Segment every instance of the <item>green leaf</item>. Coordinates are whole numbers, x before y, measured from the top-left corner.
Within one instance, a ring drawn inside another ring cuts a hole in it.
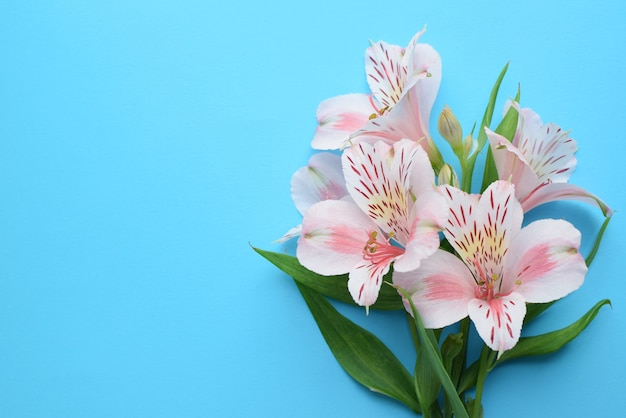
[[[432,365],[427,356],[422,353],[418,355],[415,367],[415,380],[417,396],[420,404],[423,410],[431,410],[437,400],[441,385]],[[420,350],[423,352],[424,348],[423,345]]]
[[[602,306],[611,303],[606,299],[599,302],[580,319],[566,328],[533,337],[522,337],[516,345],[511,350],[504,352],[500,359],[496,362],[496,366],[505,361],[520,357],[545,354],[556,351],[571,341],[583,331],[595,317]],[[476,361],[465,370],[461,377],[458,390],[461,393],[475,386],[477,381],[479,366],[478,361]],[[527,313],[524,320],[524,324],[530,323],[533,319],[553,305],[556,301],[547,303],[527,304]]]
[[[477,153],[480,151],[487,141],[487,137],[484,128],[490,126],[493,114],[495,108],[495,104],[501,83],[508,69],[508,62],[499,75],[493,88],[492,89],[486,110],[483,117],[478,135],[478,146]]]
[[[465,172],[462,179],[462,190],[469,193],[471,190],[472,180],[474,168],[477,156],[481,151],[487,140],[486,134],[484,131],[484,127],[489,127],[491,123],[496,101],[500,86],[508,68],[508,62],[499,75],[492,89],[488,103],[479,129],[477,143],[478,141],[477,149],[468,158]]]
[[[446,338],[442,344],[441,350],[443,363],[446,370],[451,375],[452,367],[453,363],[457,356],[461,353],[463,345],[463,333],[458,333],[456,334],[449,334]]]
[[[357,325],[342,315],[318,292],[296,281],[297,285],[309,308],[325,340],[337,360],[347,373],[360,383],[372,390],[389,396],[403,403],[417,413],[421,412],[414,390],[412,377],[406,369],[388,348],[373,334]]]
[[[606,305],[610,305],[610,300],[606,299],[600,301],[584,315],[580,319],[569,326],[559,330],[532,337],[522,337],[512,349],[504,352],[497,362],[497,364],[516,358],[528,356],[548,354],[558,350],[578,336],[591,322],[595,317],[602,306]]]
[[[462,373],[457,390],[459,394],[464,392],[470,389],[475,386],[477,381],[479,368],[479,361],[477,360],[473,363]]]
[[[585,260],[587,266],[590,266],[598,251],[605,231],[611,219],[611,216],[608,216],[604,221],[597,235],[593,245],[592,249],[588,255]]]
[[[347,284],[348,278],[348,274],[337,276],[323,276],[310,271],[301,265],[296,257],[291,256],[284,254],[263,250],[253,247],[254,250],[273,264],[300,283],[323,294],[338,300],[352,305],[356,305],[348,290]],[[386,286],[382,286],[376,303],[369,307],[372,309],[391,310],[398,310],[405,309],[397,292],[393,288]],[[390,276],[386,276],[384,279],[391,280]]]
[[[495,132],[512,141],[516,131],[519,117],[518,111],[512,106],[511,106],[496,129]],[[498,174],[490,147],[488,147],[487,155],[486,159],[481,192],[485,190],[492,182],[498,179]],[[517,94],[514,100],[519,103],[520,97],[520,90],[518,86]]]
[[[414,321],[421,344],[421,355],[425,356],[425,360],[430,363],[433,371],[438,378],[444,390],[450,401],[453,412],[457,418],[468,418],[467,412],[444,366],[439,348],[433,340],[434,335],[425,329],[421,318],[410,297],[404,289],[397,288],[409,302],[412,310]]]

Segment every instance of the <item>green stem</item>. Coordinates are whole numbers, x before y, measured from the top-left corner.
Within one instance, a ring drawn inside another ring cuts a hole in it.
[[[417,331],[413,317],[407,312],[405,310],[405,316],[407,319],[408,324],[413,342],[416,351],[416,355],[420,350],[420,343]]]
[[[483,347],[479,361],[479,369],[477,378],[476,389],[476,394],[472,416],[472,418],[479,418],[480,416],[481,407],[483,390],[487,374],[490,369],[490,364],[493,363],[493,357],[495,353],[490,350],[485,344]]]

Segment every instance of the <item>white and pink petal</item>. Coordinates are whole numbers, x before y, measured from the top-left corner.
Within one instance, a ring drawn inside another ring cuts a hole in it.
[[[478,333],[487,346],[493,350],[498,352],[499,355],[515,346],[519,339],[524,317],[526,313],[526,307],[524,298],[517,293],[513,292],[505,296],[502,296],[488,300],[476,299],[469,300],[468,309],[469,316],[475,326]]]
[[[448,206],[444,197],[439,193],[435,191],[431,191],[418,195],[411,211],[410,218],[412,219],[411,230],[408,240],[405,245],[405,253],[396,260],[394,266],[394,270],[403,272],[413,270],[420,267],[422,260],[432,255],[440,247],[440,239],[439,234],[442,230],[448,218]]]
[[[318,203],[310,207],[305,214],[302,223],[302,231],[297,248],[297,257],[301,264],[310,270],[323,275],[335,275],[348,273],[352,268],[363,260],[363,251],[373,232],[378,232],[378,227],[352,202],[346,201],[327,200]]]
[[[503,292],[514,291],[523,296],[527,302],[536,303],[543,303],[559,299],[579,288],[582,284],[587,271],[586,263],[579,251],[581,236],[580,232],[568,222],[563,220],[543,219],[531,223],[520,231],[510,243],[509,253],[505,263],[502,287]]]
[[[314,204],[324,200],[339,200],[348,194],[345,185],[341,163],[341,157],[335,154],[328,152],[315,153],[310,159],[307,166],[301,168],[292,176],[291,183],[291,194],[296,207],[301,214],[304,214],[308,208]]]
[[[611,216],[613,211],[605,202],[595,195],[578,186],[567,183],[546,183],[540,185],[534,190],[520,200],[525,213],[526,212],[542,204],[554,201],[565,200],[573,200],[587,203],[597,207],[603,212],[604,216]]]
[[[327,150],[331,150],[343,148],[351,135],[365,126],[368,122],[373,114],[377,115],[379,111],[377,106],[373,100],[372,96],[363,94],[347,94],[324,100],[318,107],[316,115],[318,122],[318,126],[315,132],[311,145],[314,149]]]
[[[474,296],[475,283],[471,274],[463,262],[448,252],[438,249],[434,254],[423,261],[419,269],[408,272],[399,272],[394,270],[393,277],[393,283],[403,289],[409,294],[421,317],[426,328],[441,328],[459,321],[468,315],[468,303]],[[407,300],[403,300],[407,311],[412,312]]]

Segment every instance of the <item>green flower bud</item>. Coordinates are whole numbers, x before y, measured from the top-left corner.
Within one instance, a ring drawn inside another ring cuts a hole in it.
[[[454,187],[459,188],[460,187],[458,178],[452,167],[446,163],[442,167],[438,175],[438,185],[450,185]]]
[[[440,115],[438,122],[438,129],[440,134],[451,146],[454,152],[458,155],[463,149],[463,135],[461,126],[458,120],[448,106],[445,106]]]

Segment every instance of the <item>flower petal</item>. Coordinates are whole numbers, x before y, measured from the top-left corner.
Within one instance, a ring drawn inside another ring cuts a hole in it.
[[[409,178],[414,156],[417,148],[414,142],[406,140],[400,142],[392,147],[382,142],[378,142],[373,145],[362,143],[358,143],[345,150],[342,158],[344,175],[348,191],[355,202],[384,232],[402,244],[407,243],[410,233],[409,214],[413,203],[409,191]]]
[[[413,207],[410,215],[413,220],[411,228],[411,233],[405,246],[405,253],[396,259],[394,265],[394,269],[401,272],[417,269],[421,264],[422,260],[430,256],[439,248],[440,242],[439,233],[447,221],[449,208],[446,201],[440,193],[436,192],[432,191],[418,195]]]
[[[314,149],[327,150],[338,149],[342,148],[351,135],[366,125],[369,119],[372,114],[377,114],[378,110],[372,100],[371,96],[363,94],[349,94],[339,96],[325,100],[318,106],[317,113],[318,126],[311,144]]]
[[[526,306],[523,297],[514,292],[511,294],[487,301],[479,299],[472,299],[468,305],[468,310],[470,318],[475,325],[477,331],[485,343],[493,350],[501,353],[512,348],[516,344],[519,339],[524,318],[526,311]]]
[[[348,194],[345,185],[340,156],[327,152],[322,152],[314,155],[310,158],[307,166],[301,168],[292,176],[291,183],[291,190],[292,198],[299,212],[303,215],[308,208],[314,204],[324,200],[339,200]]]
[[[297,245],[297,258],[303,266],[319,274],[326,275],[335,275],[348,273],[352,268],[363,260],[363,251],[365,246],[370,238],[371,233],[378,230],[374,223],[352,202],[346,201],[327,200],[318,203],[310,207],[305,214],[302,223],[302,233]]]
[[[365,64],[368,84],[373,95],[384,107],[390,108],[398,102],[403,93],[404,85],[407,73],[407,69],[403,62],[404,48],[381,41],[373,44],[366,50],[365,57]]]
[[[468,315],[467,304],[474,296],[474,289],[475,285],[472,275],[465,265],[455,256],[443,250],[437,250],[434,254],[423,261],[419,269],[408,272],[393,271],[393,283],[407,291],[420,314],[426,328],[441,328],[456,322]],[[408,312],[411,312],[410,306],[405,299],[404,303]]]
[[[297,225],[288,231],[280,238],[275,241],[278,243],[283,243],[301,235],[302,227],[301,225]]]
[[[508,180],[516,185],[516,195],[519,201],[533,191],[540,183],[538,176],[533,170],[522,153],[504,137],[486,128],[485,131],[489,140],[493,157],[497,170],[499,179],[504,180]]]
[[[579,251],[581,236],[580,232],[569,223],[563,220],[542,219],[534,222],[523,228],[517,236],[511,241],[508,255],[506,260],[502,286],[502,291],[506,292],[513,289],[527,301],[533,303],[549,302],[563,297],[580,287],[583,283],[587,268],[584,260]]]
[[[568,136],[568,132],[564,131],[554,123],[543,124],[540,118],[532,109],[524,108],[520,112],[517,132],[513,143],[519,150],[537,176],[540,183],[548,181],[553,182],[567,182],[577,164],[574,154],[578,149],[576,141]]]
[[[540,186],[522,199],[521,203],[524,210],[526,212],[544,203],[561,200],[573,200],[585,202],[601,209],[605,216],[611,216],[613,211],[604,201],[582,188],[578,186],[566,183],[547,183]]]
[[[477,280],[483,282],[493,281],[495,277],[500,277],[502,270],[503,260],[507,252],[510,240],[521,228],[523,214],[521,206],[514,196],[514,185],[504,181],[496,181],[487,188],[476,204],[476,198],[466,194],[450,186],[442,186],[441,188],[448,199],[450,214],[444,233],[449,242],[468,266]]]
[[[376,302],[383,280],[384,275],[389,271],[391,265],[391,261],[380,263],[372,263],[364,260],[349,272],[348,289],[353,299],[358,305],[368,307]]]

